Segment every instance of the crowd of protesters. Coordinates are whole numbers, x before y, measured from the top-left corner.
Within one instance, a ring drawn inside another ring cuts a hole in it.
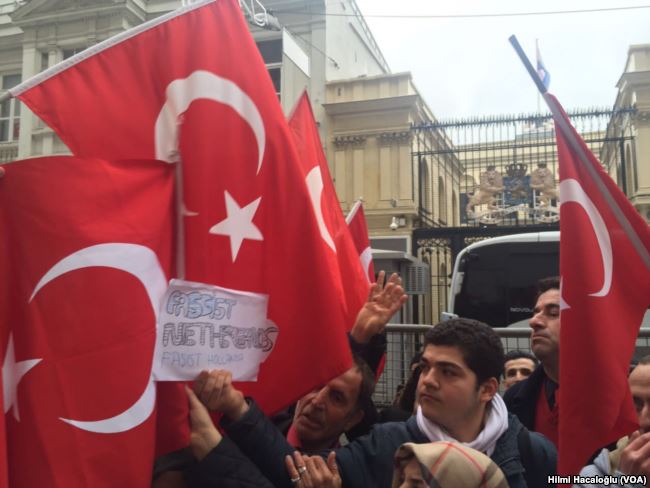
[[[385,325],[407,299],[398,276],[393,275],[386,281],[381,272],[348,337],[355,364],[340,376],[306,394],[290,409],[269,419],[258,407],[254,398],[247,398],[233,385],[230,373],[223,370],[203,371],[188,391],[192,433],[189,448],[157,460],[153,486],[299,488],[374,487],[539,487],[553,485],[557,458],[560,325],[560,295],[559,278],[542,279],[530,323],[532,354],[514,350],[505,355],[500,338],[489,325],[462,317],[443,322],[425,332],[423,349],[411,360],[409,379],[397,390],[394,404],[378,413],[371,399],[380,361],[386,350]],[[597,453],[581,474],[587,476],[650,475],[650,357],[643,358],[629,375],[629,385],[637,410],[640,430]],[[210,412],[222,415],[218,426],[214,424]]]

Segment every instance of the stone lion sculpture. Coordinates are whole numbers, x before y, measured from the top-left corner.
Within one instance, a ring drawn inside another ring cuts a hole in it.
[[[548,207],[553,199],[557,200],[559,197],[557,188],[555,182],[555,178],[551,170],[548,169],[546,162],[539,162],[537,167],[531,174],[530,186],[533,190],[537,190],[540,192],[539,199],[539,207]]]
[[[474,215],[474,210],[477,205],[488,204],[488,208],[495,211],[498,207],[496,205],[496,195],[504,190],[503,178],[500,172],[496,171],[495,166],[490,164],[482,174],[481,172],[479,187],[470,198],[465,210],[469,216]]]

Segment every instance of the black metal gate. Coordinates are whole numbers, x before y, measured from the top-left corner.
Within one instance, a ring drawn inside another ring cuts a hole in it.
[[[413,231],[412,253],[431,266],[431,303],[421,303],[417,309],[422,318],[437,321],[447,302],[450,278],[455,257],[466,245],[490,237],[527,232],[559,229],[558,168],[554,127],[550,114],[528,114],[443,121],[413,127],[416,148],[412,153],[413,168],[422,168],[425,163],[438,165],[438,174],[449,174],[456,171],[452,189],[440,187],[436,195],[436,189],[444,182],[428,180],[429,171],[421,172],[418,185],[420,197],[419,224]],[[626,151],[634,136],[623,131],[623,118],[635,110],[627,108],[616,110],[583,110],[570,112],[569,117],[589,148],[618,181],[625,182],[626,157],[634,158],[634,151]],[[432,195],[434,201],[444,193],[455,195],[451,203],[455,215],[438,218],[422,195]],[[446,227],[443,222],[456,222],[456,226]],[[426,144],[421,141],[435,141]]]

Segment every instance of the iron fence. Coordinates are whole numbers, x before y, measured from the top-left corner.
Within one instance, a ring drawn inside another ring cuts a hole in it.
[[[441,220],[449,223],[459,221],[461,225],[475,226],[490,225],[520,226],[553,223],[559,220],[558,199],[558,164],[554,124],[550,114],[532,113],[517,115],[507,115],[440,121],[413,126],[412,130],[417,134],[429,134],[431,140],[445,140],[445,144],[423,145],[420,136],[412,155],[414,167],[425,168],[429,166],[446,168],[450,164],[460,172],[459,178],[454,178],[454,189],[444,188],[444,181],[421,181],[432,178],[441,171],[420,171],[420,193],[427,196],[429,187],[433,192],[432,201],[443,194],[453,194],[452,208],[458,213],[449,220],[441,203],[438,219],[428,203],[428,198],[420,198],[420,212],[422,227],[438,227]],[[594,154],[599,155],[604,145],[622,146],[634,136],[611,128],[624,126],[619,122],[625,115],[633,112],[633,107],[614,110],[604,109],[576,110],[568,113],[572,123]],[[624,167],[625,151],[613,151],[616,167]]]
[[[449,297],[450,279],[456,257],[461,250],[471,243],[490,237],[528,232],[559,230],[558,165],[555,131],[551,114],[533,113],[441,121],[414,126],[415,142],[411,155],[413,168],[418,168],[417,189],[420,216],[413,230],[412,254],[430,267],[431,295],[417,303],[413,321],[426,323],[439,317],[446,309]],[[568,113],[572,123],[594,154],[603,156],[603,149],[608,148],[605,162],[608,167],[624,168],[634,164],[635,153],[623,149],[633,141],[634,133],[626,131],[624,122],[634,111],[633,107],[614,110],[604,109],[575,110]],[[404,339],[404,347],[410,347],[410,340]]]
[[[432,327],[430,325],[402,324],[392,324],[387,326],[387,353],[385,367],[376,387],[373,399],[378,407],[384,407],[392,404],[398,387],[407,381],[411,373],[410,362],[415,353],[421,351],[424,343],[424,333]],[[530,328],[494,328],[495,332],[500,336],[506,353],[511,350],[530,351]],[[635,358],[638,359],[650,353],[650,329],[640,329],[636,345]]]

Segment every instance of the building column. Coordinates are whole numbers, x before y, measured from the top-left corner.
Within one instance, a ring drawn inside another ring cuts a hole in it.
[[[20,117],[20,130],[18,144],[18,159],[23,159],[32,155],[32,134],[36,119],[32,112],[22,103]],[[38,64],[40,60],[37,49],[32,45],[25,43],[23,48],[21,81],[25,81],[30,78],[38,72]],[[27,33],[24,34],[27,38]]]

